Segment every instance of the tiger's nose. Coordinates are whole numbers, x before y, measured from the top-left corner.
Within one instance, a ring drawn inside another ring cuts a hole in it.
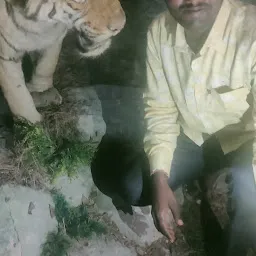
[[[126,21],[126,16],[123,10],[120,10],[120,11],[117,15],[113,17],[108,25],[108,28],[111,32],[118,33],[124,28]]]

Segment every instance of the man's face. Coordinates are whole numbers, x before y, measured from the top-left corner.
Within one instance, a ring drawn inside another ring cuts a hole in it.
[[[197,30],[202,31],[206,30],[211,27],[215,20],[221,6],[223,0],[166,0],[168,6],[171,14],[176,20],[179,23],[186,29],[191,30]]]

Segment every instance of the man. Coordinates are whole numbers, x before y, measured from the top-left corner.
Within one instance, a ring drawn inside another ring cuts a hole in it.
[[[145,150],[149,158],[154,195],[153,205],[160,231],[173,241],[174,234],[168,220],[170,208],[177,225],[183,225],[172,189],[168,185],[168,179],[173,180],[172,175],[177,178],[179,172],[186,172],[182,175],[192,175],[197,170],[204,168],[203,145],[207,138],[213,136],[218,139],[234,180],[233,195],[236,211],[232,221],[229,243],[228,255],[246,255],[246,242],[256,238],[255,216],[256,212],[256,202],[248,198],[256,195],[255,186],[255,178],[253,174],[253,161],[256,156],[254,136],[255,123],[256,119],[254,105],[255,98],[256,50],[256,35],[255,31],[256,9],[252,6],[246,6],[239,2],[224,0],[183,0],[168,0],[169,12],[156,19],[153,23],[148,33],[147,63],[148,91],[145,95],[147,131],[145,138]],[[252,105],[247,104],[251,93],[252,99]]]
[[[169,10],[155,19],[149,29],[147,44],[147,90],[144,94],[146,130],[144,141],[144,146],[147,158],[142,153],[124,166],[118,165],[114,168],[120,172],[116,177],[116,188],[125,200],[133,205],[141,205],[152,204],[153,214],[157,228],[173,243],[175,239],[173,219],[179,227],[183,225],[178,206],[173,192],[178,186],[199,176],[203,170],[212,171],[216,166],[220,167],[218,155],[222,156],[224,167],[229,168],[233,179],[232,200],[234,207],[234,212],[231,217],[231,224],[226,255],[235,255],[242,256],[246,255],[247,248],[254,244],[256,239],[256,199],[255,174],[253,170],[256,158],[256,142],[255,138],[256,118],[255,108],[256,84],[256,8],[233,0],[166,0]],[[206,161],[205,150],[210,150],[210,161]],[[93,163],[92,171],[99,168]],[[147,168],[151,173],[147,175]]]

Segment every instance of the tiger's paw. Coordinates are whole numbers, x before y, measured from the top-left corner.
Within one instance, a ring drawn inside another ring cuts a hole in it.
[[[31,82],[27,83],[26,85],[30,93],[31,92],[43,92],[48,90],[53,87],[53,78],[51,77],[42,77],[34,76]]]
[[[26,112],[26,113],[20,111],[20,112],[17,111],[13,113],[14,120],[23,120],[23,121],[25,120],[32,124],[40,123],[43,119],[43,116],[34,108],[30,109],[32,110]]]
[[[53,87],[43,92],[32,92],[31,94],[35,104],[37,108],[46,107],[50,105],[60,105],[62,102],[62,97],[56,88]]]

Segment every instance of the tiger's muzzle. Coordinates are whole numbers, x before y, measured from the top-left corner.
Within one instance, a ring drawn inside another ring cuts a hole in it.
[[[112,38],[121,32],[124,27],[126,22],[126,18],[125,14],[122,9],[118,14],[113,16],[107,24],[105,24],[104,29],[96,29],[97,32],[89,26],[93,26],[93,22],[89,23],[90,25],[86,24],[83,28],[80,27],[79,31],[77,35],[77,47],[81,55],[85,57],[95,57],[103,53],[110,47]]]

